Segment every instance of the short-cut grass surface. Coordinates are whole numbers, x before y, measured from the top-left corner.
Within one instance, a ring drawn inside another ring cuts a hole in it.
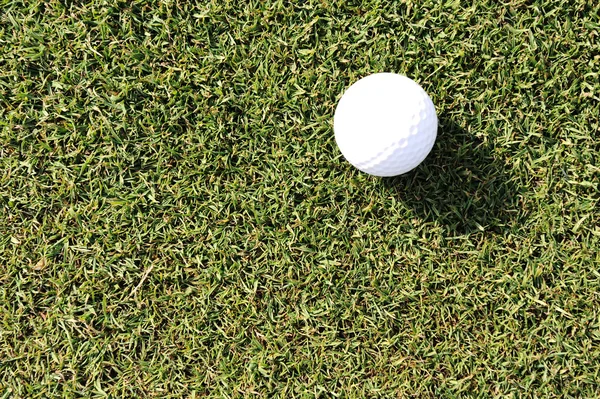
[[[526,397],[600,397],[600,365],[600,19],[598,2],[577,0],[380,1],[376,0],[34,1],[0,0],[0,398],[98,397],[187,398],[279,397],[283,398]],[[344,160],[336,146],[331,125],[336,104],[345,89],[362,76],[384,71],[406,74],[424,86],[438,108],[439,132],[433,152],[419,168],[401,177],[380,179],[360,173]]]

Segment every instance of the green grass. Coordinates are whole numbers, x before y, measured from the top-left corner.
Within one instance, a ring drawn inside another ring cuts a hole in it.
[[[600,397],[600,78],[600,11],[597,2],[545,0],[388,2],[375,0],[239,1],[34,1],[0,0],[0,398],[99,397],[279,397],[286,398],[435,397]],[[431,154],[417,170],[397,178],[379,179],[358,172],[342,158],[333,140],[332,115],[343,90],[362,76],[382,70],[406,74],[422,84],[435,102],[440,120],[439,137]]]

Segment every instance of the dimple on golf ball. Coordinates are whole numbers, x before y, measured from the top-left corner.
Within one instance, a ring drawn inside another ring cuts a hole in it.
[[[434,105],[427,93],[416,82],[405,76],[392,73],[376,73],[363,78],[351,85],[343,95],[339,102],[334,115],[334,130],[336,143],[344,157],[359,170],[375,176],[394,176],[403,174],[415,168],[427,157],[433,146],[436,138],[438,122]]]

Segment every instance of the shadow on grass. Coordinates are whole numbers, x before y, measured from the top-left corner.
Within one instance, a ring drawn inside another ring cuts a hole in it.
[[[463,234],[480,231],[502,232],[511,226],[520,213],[518,188],[503,159],[494,155],[493,143],[478,139],[450,120],[440,118],[436,144],[427,158],[418,168],[404,175],[382,179],[382,184],[397,195],[398,199],[426,222],[437,222],[455,234]]]

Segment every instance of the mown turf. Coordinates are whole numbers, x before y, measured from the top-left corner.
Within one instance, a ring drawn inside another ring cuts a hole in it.
[[[599,208],[600,22],[598,2],[577,0],[435,1],[170,1],[0,1],[0,398],[97,397],[280,397],[284,398],[437,397],[599,397],[600,393],[600,215]],[[381,71],[403,72],[423,85],[437,105],[441,128],[433,152],[419,169],[395,179],[378,179],[355,171],[341,156],[333,140],[332,115],[343,90],[362,76]]]

